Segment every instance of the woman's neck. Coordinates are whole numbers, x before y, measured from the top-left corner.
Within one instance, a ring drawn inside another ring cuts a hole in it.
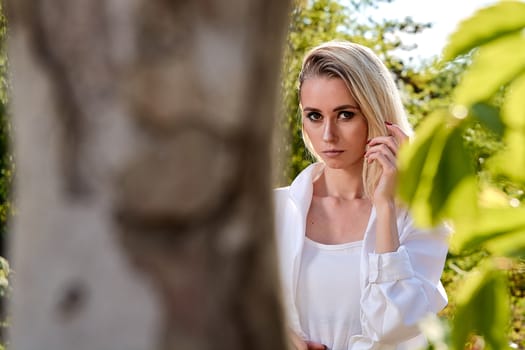
[[[322,174],[314,183],[314,195],[322,197],[334,197],[342,199],[362,199],[365,197],[364,192],[364,188],[362,178],[362,169],[333,169],[325,167]]]

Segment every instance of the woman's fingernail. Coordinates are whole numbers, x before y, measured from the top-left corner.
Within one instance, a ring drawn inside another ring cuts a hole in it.
[[[391,122],[385,121],[385,124],[390,126],[393,125]]]

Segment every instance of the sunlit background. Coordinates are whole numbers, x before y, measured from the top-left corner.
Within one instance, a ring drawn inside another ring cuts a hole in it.
[[[414,35],[402,35],[403,42],[409,45],[416,44],[418,48],[409,52],[399,50],[396,52],[400,57],[407,58],[412,57],[416,61],[429,58],[440,54],[445,44],[448,37],[454,30],[459,22],[468,17],[477,10],[485,6],[495,3],[495,0],[396,0],[389,3],[379,3],[377,9],[368,9],[363,15],[377,18],[394,19],[402,19],[406,17],[410,17],[417,22],[431,23],[432,27]]]

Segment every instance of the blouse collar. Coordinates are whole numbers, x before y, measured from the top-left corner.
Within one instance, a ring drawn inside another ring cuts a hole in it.
[[[313,194],[313,183],[322,173],[324,169],[324,164],[318,162],[310,165],[301,172],[293,181],[290,186],[290,195],[292,199],[301,212],[301,213],[306,214],[310,206]]]

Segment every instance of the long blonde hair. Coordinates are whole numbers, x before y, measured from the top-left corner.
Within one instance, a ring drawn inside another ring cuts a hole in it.
[[[322,44],[310,50],[304,58],[299,78],[299,97],[303,83],[308,79],[318,77],[340,78],[344,82],[352,96],[360,108],[368,124],[368,139],[388,134],[385,122],[396,124],[401,127],[404,132],[410,136],[411,132],[397,87],[391,74],[381,60],[368,48],[358,44],[344,41],[331,41]],[[368,165],[365,160],[363,168],[363,180],[365,193],[368,197],[373,194],[380,175],[379,165],[374,162]],[[308,137],[303,128],[303,139],[307,148],[317,159],[321,160],[314,150]]]

